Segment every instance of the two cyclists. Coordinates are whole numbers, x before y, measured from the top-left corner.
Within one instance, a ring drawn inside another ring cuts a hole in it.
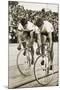
[[[18,26],[18,39],[19,43],[18,50],[22,49],[21,48],[21,46],[22,42],[20,42],[26,38],[27,40],[30,39],[29,42],[30,46],[31,44],[32,55],[33,57],[34,53],[33,44],[34,37],[36,42],[37,42],[38,48],[36,51],[36,54],[40,54],[40,46],[42,45],[41,51],[43,55],[43,44],[44,44],[48,41],[49,42],[49,46],[48,50],[50,51],[50,60],[49,58],[50,67],[49,65],[50,70],[52,70],[53,60],[53,47],[52,34],[54,30],[53,26],[50,22],[46,20],[47,21],[43,21],[43,19],[42,18],[38,18],[35,23],[34,25],[32,22],[26,20],[28,19],[24,18],[20,21],[20,22]],[[34,59],[32,56],[32,62],[33,64]],[[24,47],[25,49],[25,44],[23,45]],[[44,62],[43,60],[42,64],[42,66]]]

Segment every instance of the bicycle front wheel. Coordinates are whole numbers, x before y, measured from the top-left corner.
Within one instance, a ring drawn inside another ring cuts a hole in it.
[[[21,49],[17,56],[17,67],[21,75],[22,73],[23,76],[27,76],[30,75],[31,63],[30,64],[32,57],[31,59],[31,55],[30,50],[25,49]],[[24,55],[24,51],[25,53],[27,55]]]
[[[34,64],[34,74],[36,81],[40,84],[44,86],[47,85],[52,81],[53,77],[53,70],[49,70],[48,59],[48,57],[44,55],[42,58],[42,55],[41,55],[38,57],[37,58]],[[43,64],[42,62],[43,60]]]

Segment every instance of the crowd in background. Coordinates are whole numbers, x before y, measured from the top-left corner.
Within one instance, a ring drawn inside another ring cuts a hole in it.
[[[9,42],[16,43],[17,41],[16,33],[17,27],[18,24],[23,17],[24,17],[28,20],[32,22],[34,20],[35,20],[40,17],[44,20],[47,20],[53,24],[54,30],[54,41],[58,41],[58,13],[56,12],[52,12],[51,10],[47,11],[45,11],[44,7],[42,10],[38,11],[32,10],[24,9],[24,7],[20,5],[19,4],[17,1],[9,1],[8,5],[9,3],[8,8],[8,22],[9,36]]]

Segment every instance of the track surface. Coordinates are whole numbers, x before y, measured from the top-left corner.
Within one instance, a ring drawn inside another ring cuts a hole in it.
[[[16,63],[17,55],[19,51],[17,49],[18,44],[9,44],[9,88],[15,88],[19,87],[17,88],[24,87],[37,87],[37,86],[41,87],[43,85],[38,84],[34,77],[33,68],[33,66],[31,71],[30,73],[31,73],[29,76],[25,77],[20,74],[17,68]],[[54,67],[53,80],[52,79],[51,83],[48,84],[48,86],[52,86],[55,85],[53,86],[58,85],[58,43],[54,43],[54,47],[53,45],[54,49],[53,47],[54,53],[54,60],[53,64],[54,62]],[[44,78],[43,76],[42,78],[38,78],[40,79]],[[49,76],[52,77],[52,75]],[[35,46],[36,46],[36,45],[35,44]],[[40,72],[39,73],[40,75]]]

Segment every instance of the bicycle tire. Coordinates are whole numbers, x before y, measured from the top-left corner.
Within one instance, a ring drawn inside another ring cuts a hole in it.
[[[35,78],[38,83],[39,84],[43,86],[46,86],[47,85],[52,81],[53,77],[46,83],[45,84],[40,82],[39,79],[46,78],[44,77],[49,77],[49,75],[42,77],[37,77],[36,72],[36,65],[38,61],[39,58],[43,56],[41,54],[40,57],[39,55],[35,61],[34,66],[34,74]],[[51,74],[52,76],[53,74],[53,70]],[[44,56],[46,56],[45,54]],[[42,68],[41,67],[41,69],[42,69]]]
[[[23,71],[20,67],[19,63],[19,59],[18,59],[22,51],[25,50],[25,49],[21,49],[17,56],[17,66],[18,70],[20,73],[21,74],[24,76],[29,76],[27,74],[23,72]],[[31,52],[29,49],[28,52],[32,53]],[[27,50],[27,47],[26,49]],[[29,62],[29,61],[28,60],[28,62]]]

